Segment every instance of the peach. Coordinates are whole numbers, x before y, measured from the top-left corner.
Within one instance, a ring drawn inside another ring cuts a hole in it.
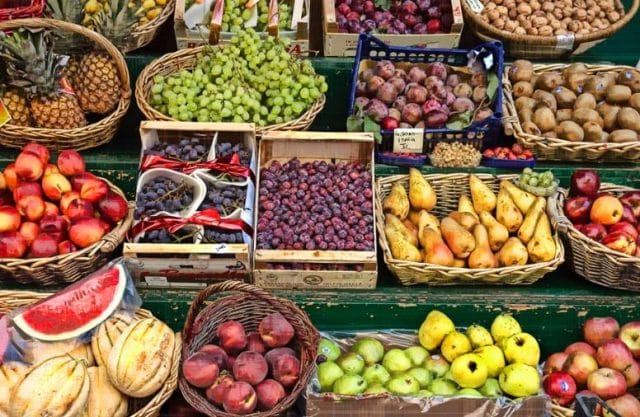
[[[182,369],[183,374],[186,380],[192,385],[199,388],[205,388],[211,386],[215,382],[219,375],[219,368],[213,355],[205,352],[197,352],[190,356],[183,362]]]
[[[235,382],[234,384],[227,388],[223,401],[223,407],[225,411],[229,413],[242,415],[251,413],[255,410],[257,403],[257,396],[252,386],[244,382]]]
[[[230,369],[228,366],[228,356],[226,352],[220,347],[216,345],[209,344],[204,346],[198,351],[202,352],[206,352],[214,355],[216,359],[216,363],[218,364],[220,370]]]
[[[66,215],[72,222],[78,220],[82,218],[88,218],[93,217],[94,212],[94,208],[92,203],[87,200],[80,198],[71,201],[67,209]]]
[[[0,233],[0,258],[21,258],[26,251],[28,246],[26,241],[22,235],[15,231],[5,231]]]
[[[58,207],[54,204],[48,201],[45,201],[45,210],[44,217],[51,216],[56,216],[60,214],[60,211]]]
[[[21,218],[20,214],[16,208],[12,206],[0,206],[0,232],[12,231],[16,231],[20,226],[21,222]]]
[[[259,325],[259,332],[264,343],[267,347],[272,348],[286,346],[292,339],[295,333],[292,326],[281,313],[271,313],[262,320]]]
[[[95,178],[97,179],[88,179],[82,186],[80,193],[81,198],[83,198],[95,204],[97,203],[108,194],[109,190],[108,186],[105,181]]]
[[[223,400],[226,394],[227,389],[235,383],[234,378],[230,375],[225,373],[220,375],[217,379],[206,391],[206,396],[209,401],[218,406],[222,406]]]
[[[50,164],[50,163],[45,166],[45,167],[43,175],[45,176],[51,174],[56,173],[60,173],[57,166],[54,164]]]
[[[69,238],[74,244],[80,248],[85,248],[99,241],[106,233],[103,222],[95,218],[83,218],[73,223],[69,229]]]
[[[40,144],[36,143],[29,143],[22,148],[22,152],[29,152],[37,156],[41,161],[44,165],[48,164],[50,157],[50,153],[48,149],[44,146]]]
[[[83,172],[83,173],[70,177],[70,181],[72,186],[72,189],[75,191],[80,192],[82,187],[87,180],[92,179],[96,179],[97,177],[93,174],[89,172]]]
[[[59,201],[64,193],[68,192],[72,190],[71,184],[63,174],[57,173],[53,173],[45,176],[42,181],[42,185],[45,195],[51,200],[55,201]]]
[[[279,382],[285,387],[289,388],[294,386],[298,380],[300,375],[300,362],[297,358],[290,355],[284,355],[275,360],[272,372],[274,379]]]
[[[292,349],[287,347],[281,347],[283,348],[278,348],[268,351],[265,355],[265,359],[273,371],[276,360],[282,356],[288,355],[295,357],[297,356],[296,352]]]
[[[44,258],[54,256],[58,254],[58,242],[54,237],[47,234],[41,233],[35,239],[31,244],[28,256],[30,258]]]
[[[40,184],[36,182],[20,182],[17,186],[13,191],[13,200],[17,203],[23,198],[30,195],[34,195],[43,198],[43,193],[42,188]]]
[[[62,213],[62,214],[66,214],[69,204],[75,199],[80,198],[80,196],[79,192],[74,191],[70,191],[62,195],[62,196],[60,200],[60,209]]]
[[[255,388],[258,399],[258,407],[260,410],[267,411],[273,409],[281,400],[285,398],[286,394],[284,387],[278,382],[272,379],[266,379],[256,386]]]
[[[71,176],[80,174],[85,172],[86,166],[85,162],[83,158],[77,151],[73,150],[64,150],[59,153],[57,161],[57,165],[60,172],[61,173],[66,176]]]
[[[219,339],[219,346],[223,348],[228,353],[241,351],[247,346],[247,339],[244,327],[239,321],[227,321],[220,325],[217,330],[217,335]]]
[[[261,338],[260,334],[256,332],[248,333],[247,340],[248,340],[247,349],[249,351],[253,351],[262,354],[266,353],[266,348]]]
[[[21,152],[17,157],[15,161],[15,169],[18,178],[24,181],[36,181],[40,179],[44,172],[44,165],[37,155],[29,152]]]
[[[126,200],[121,196],[115,193],[110,192],[107,196],[100,200],[98,204],[98,209],[101,216],[106,219],[115,224],[124,218],[128,212],[128,205]]]
[[[30,246],[35,239],[40,233],[40,228],[38,224],[34,222],[24,222],[20,227],[19,232],[25,239]]]
[[[7,183],[4,175],[1,171],[0,173],[0,191],[7,189]]]
[[[17,204],[19,212],[23,216],[29,221],[37,222],[44,216],[45,208],[44,200],[40,197],[35,195],[30,195],[22,198]]]
[[[615,224],[621,220],[624,208],[619,199],[613,196],[601,196],[594,201],[590,213],[591,222],[601,224],[606,226]]]
[[[13,191],[17,186],[19,181],[17,175],[14,162],[8,165],[7,166],[3,172],[3,173],[7,187],[10,191]]]
[[[266,378],[268,371],[268,366],[266,361],[262,355],[256,352],[246,351],[239,354],[233,366],[233,372],[234,378],[238,381],[243,381],[255,386]]]
[[[59,243],[58,244],[58,251],[61,255],[71,253],[76,251],[79,249],[69,240],[65,240]]]

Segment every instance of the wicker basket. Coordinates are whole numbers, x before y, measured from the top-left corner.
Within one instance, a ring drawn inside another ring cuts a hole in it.
[[[160,390],[151,397],[144,399],[130,399],[130,411],[129,417],[155,417],[159,416],[161,407],[171,396],[177,388],[178,382],[178,378],[179,360],[181,356],[181,349],[182,345],[180,334],[176,334],[175,343],[173,350],[173,356],[170,375]],[[47,293],[39,293],[23,291],[16,291],[0,290],[0,316],[16,308],[23,307],[36,302],[51,295]],[[137,318],[146,318],[153,317],[152,313],[146,310],[141,309],[136,312]]]
[[[124,46],[123,53],[127,53],[145,46],[149,44],[153,40],[163,24],[165,23],[174,12],[176,0],[169,0],[164,7],[159,15],[148,23],[136,27],[131,34],[127,42]]]
[[[551,416],[554,417],[572,417],[575,415],[575,411],[571,409],[561,406],[553,402],[551,402]]]
[[[175,73],[180,70],[193,68],[196,63],[196,58],[199,53],[209,46],[200,46],[200,47],[184,49],[173,53],[167,54],[151,62],[140,74],[137,80],[136,85],[135,94],[138,106],[147,120],[175,120],[153,109],[148,100],[153,84],[153,78],[157,75],[167,76]],[[306,130],[310,127],[318,113],[323,109],[327,97],[323,94],[307,111],[297,119],[280,124],[271,125],[260,127],[256,126],[256,135],[260,136],[266,132],[271,131],[283,130],[296,131]]]
[[[548,206],[552,223],[561,234],[567,246],[567,256],[568,262],[574,272],[593,283],[611,288],[634,291],[640,291],[640,257],[631,256],[610,249],[604,245],[589,238],[576,229],[564,214],[563,207],[568,194],[567,189],[559,189],[559,193],[550,198]],[[608,192],[618,195],[628,191],[634,191],[632,188],[605,183],[600,186],[600,192]]]
[[[556,247],[555,257],[551,261],[532,264],[486,269],[476,269],[449,267],[423,263],[398,260],[393,258],[384,230],[384,215],[382,207],[382,200],[390,191],[394,182],[401,181],[407,188],[408,184],[408,175],[397,175],[378,179],[376,183],[376,219],[379,240],[384,256],[385,262],[390,270],[400,281],[404,285],[428,284],[433,285],[488,284],[499,284],[520,285],[531,284],[542,278],[546,274],[555,270],[564,260],[564,249],[557,235],[554,236]],[[433,174],[424,176],[429,182],[436,193],[438,201],[432,213],[440,218],[456,210],[460,194],[470,195],[469,188],[469,174],[463,173],[454,174]],[[517,175],[504,175],[496,176],[488,174],[475,174],[496,193],[499,189],[499,182],[504,179],[511,180],[517,178]]]
[[[102,266],[110,259],[112,254],[124,240],[125,236],[133,221],[133,209],[131,206],[126,217],[99,241],[88,247],[71,253],[47,258],[9,259],[0,259],[0,281],[16,281],[23,284],[36,284],[44,286],[72,282],[84,277]],[[111,191],[126,199],[124,193],[118,188],[107,180],[103,179],[109,186]]]
[[[0,8],[0,21],[28,18],[37,17],[41,17],[45,8],[46,0],[31,0],[30,4],[26,6],[17,7],[11,8]]]
[[[508,78],[508,69],[505,69],[503,82],[504,88],[504,100],[506,111],[504,123],[507,129],[512,130],[515,138],[523,147],[534,151],[538,160],[561,161],[585,161],[630,162],[640,159],[640,141],[621,143],[600,143],[581,141],[583,142],[573,142],[557,138],[550,138],[529,134],[524,132],[518,117],[512,92],[512,85]],[[634,68],[626,66],[596,65],[587,65],[589,75],[601,72],[620,72]],[[562,71],[568,64],[551,64],[549,65],[534,65],[534,73],[539,74],[554,71]]]
[[[581,54],[614,34],[633,19],[640,5],[640,0],[634,0],[629,10],[625,12],[623,4],[620,0],[615,0],[616,10],[621,14],[622,18],[604,30],[583,34],[556,36],[518,35],[511,31],[501,30],[481,19],[479,14],[472,10],[468,0],[462,0],[462,6],[465,16],[465,24],[481,39],[486,41],[497,40],[502,42],[506,54],[514,58],[522,58],[531,60],[540,59],[553,59],[566,58],[572,55]]]
[[[249,284],[233,281],[227,281],[207,287],[200,292],[190,307],[183,332],[183,361],[213,339],[216,330],[221,321],[236,320],[242,323],[247,331],[255,331],[263,317],[274,312],[280,312],[295,328],[294,349],[300,353],[300,378],[290,393],[270,411],[251,413],[255,417],[269,417],[282,414],[291,407],[306,387],[314,371],[317,345],[319,340],[319,334],[305,313],[296,306],[292,301],[276,297],[264,290]],[[179,380],[179,388],[189,404],[197,410],[211,417],[237,417],[231,414],[217,408],[204,397],[202,391],[191,386],[181,373]],[[213,295],[219,295],[225,292],[237,292],[234,295],[216,299],[216,301],[205,306],[208,299]]]
[[[26,144],[32,142],[40,143],[51,150],[71,149],[82,150],[95,147],[110,142],[118,129],[121,120],[129,108],[131,95],[129,75],[125,60],[122,55],[107,39],[95,32],[81,26],[59,20],[33,18],[35,19],[23,19],[0,22],[0,30],[12,30],[25,27],[32,28],[44,28],[77,33],[87,38],[105,50],[114,60],[118,70],[122,86],[120,101],[113,112],[96,122],[80,128],[70,129],[52,129],[28,127],[6,124],[0,128],[0,145],[15,148],[21,148]]]

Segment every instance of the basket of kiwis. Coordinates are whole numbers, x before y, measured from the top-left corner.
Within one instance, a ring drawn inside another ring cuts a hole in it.
[[[517,60],[504,71],[504,97],[506,117],[504,123],[506,134],[512,134],[523,147],[534,151],[538,160],[567,161],[589,161],[632,162],[640,159],[640,71],[632,67],[607,65],[565,64],[535,65],[525,60]]]

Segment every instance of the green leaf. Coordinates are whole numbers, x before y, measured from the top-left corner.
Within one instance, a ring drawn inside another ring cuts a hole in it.
[[[465,128],[470,125],[473,115],[473,111],[468,111],[464,112],[455,114],[452,118],[450,118],[446,125],[447,128],[453,130],[461,130]]]
[[[362,117],[354,116],[349,116],[347,119],[346,123],[347,131],[350,132],[363,132],[364,122]]]
[[[493,72],[489,72],[487,76],[488,83],[487,88],[487,95],[489,98],[490,102],[493,102],[498,88],[499,82],[498,76]]]
[[[374,134],[374,137],[377,143],[380,144],[382,140],[381,131],[381,126],[368,116],[367,115],[364,119],[364,131],[366,132],[370,132]]]
[[[384,10],[388,10],[391,6],[391,0],[374,0],[374,3],[377,8],[380,8]]]

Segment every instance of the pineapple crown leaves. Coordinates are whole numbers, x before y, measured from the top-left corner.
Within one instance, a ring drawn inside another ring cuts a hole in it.
[[[83,2],[75,0],[47,0],[47,11],[53,18],[64,21],[81,25],[84,17],[84,13]]]
[[[137,25],[139,17],[144,13],[144,8],[136,9],[129,7],[129,0],[110,0],[108,10],[102,10],[92,17],[92,21],[96,31],[104,36],[112,42],[117,48],[122,49],[131,34]]]

